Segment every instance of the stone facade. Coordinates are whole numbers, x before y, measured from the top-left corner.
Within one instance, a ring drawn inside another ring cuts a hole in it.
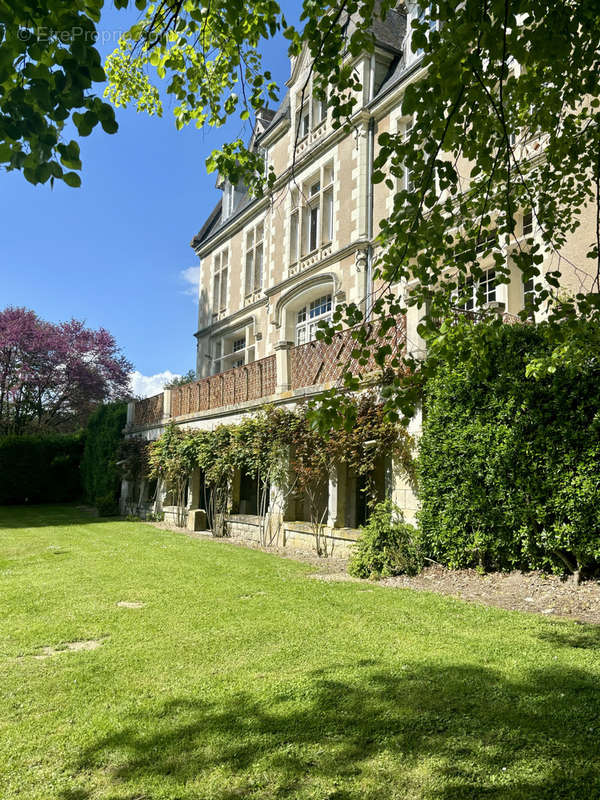
[[[305,52],[292,61],[286,96],[277,112],[262,112],[252,141],[278,176],[271,195],[251,201],[242,189],[219,180],[222,197],[191,244],[201,262],[197,339],[197,381],[137,403],[129,410],[128,433],[154,440],[169,419],[189,427],[209,428],[238,421],[266,402],[294,407],[298,401],[337,384],[352,347],[343,333],[330,345],[315,341],[315,325],[330,317],[339,301],[354,302],[369,315],[369,299],[374,290],[372,269],[379,223],[391,213],[395,191],[371,180],[379,133],[401,131],[411,122],[402,114],[402,98],[408,84],[423,74],[419,59],[410,53],[410,22],[404,13],[392,12],[383,29],[376,31],[377,45],[373,53],[354,60],[362,85],[351,134],[333,128],[327,108],[312,97],[309,59]],[[356,488],[348,476],[334,475],[328,485],[328,529],[339,530],[356,523]],[[409,519],[415,516],[417,501],[406,477],[391,463],[386,468],[385,489]],[[394,332],[394,349],[422,355],[424,345],[418,334],[419,310],[411,307]],[[582,213],[584,232],[566,243],[563,254],[547,253],[546,271],[554,268],[558,257],[585,265],[586,244],[594,222],[591,209]],[[493,301],[507,315],[516,315],[524,306],[524,286],[515,267],[511,284],[494,286]],[[291,520],[281,532],[283,540],[311,541],[311,533]],[[593,269],[565,278],[565,289],[574,291],[591,286]],[[232,517],[229,525],[248,536],[260,526],[259,521]],[[519,235],[536,235],[535,225],[522,216]],[[421,419],[417,416],[410,431],[418,437]],[[190,511],[200,508],[197,497],[188,503]],[[352,542],[352,536],[331,535],[338,541]],[[505,258],[511,264],[512,247],[505,247]],[[457,163],[467,180],[469,165]],[[155,506],[162,508],[160,489]],[[124,487],[124,496],[131,496],[130,488]]]

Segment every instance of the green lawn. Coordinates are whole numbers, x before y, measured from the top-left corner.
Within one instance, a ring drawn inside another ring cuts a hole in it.
[[[0,798],[155,800],[249,798],[403,798],[578,798],[600,798],[600,632],[597,628],[471,605],[433,595],[355,583],[326,583],[306,578],[309,566],[210,540],[196,540],[139,523],[97,521],[70,507],[0,508]],[[94,651],[68,651],[36,660],[44,647],[63,648],[68,642],[102,640]],[[119,600],[146,603],[139,609],[117,607]]]

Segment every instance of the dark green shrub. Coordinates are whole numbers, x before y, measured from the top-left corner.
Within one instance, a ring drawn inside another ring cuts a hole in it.
[[[96,499],[95,503],[99,516],[104,517],[115,516],[119,514],[119,507],[118,502],[114,497],[112,493],[109,493]]]
[[[367,524],[361,530],[361,534],[354,549],[348,568],[350,575],[362,578],[377,578],[406,573],[410,575],[418,573],[423,567],[423,554],[418,530],[412,525],[405,522],[399,509],[391,501],[387,500],[375,506]]]
[[[561,331],[554,324],[501,326],[475,325],[447,333],[446,358],[426,385],[424,422],[419,458],[420,522],[429,556],[450,567],[481,567],[485,569],[538,568],[554,572],[575,571],[584,566],[595,570],[600,560],[600,374],[596,358],[537,377],[526,377],[526,364],[551,352]]]
[[[104,501],[110,497],[116,504],[120,493],[120,473],[116,464],[118,448],[126,422],[126,403],[116,403],[100,406],[91,416],[88,423],[86,440],[81,467],[83,485],[86,501],[97,506],[100,499]]]
[[[80,499],[82,494],[80,475],[80,465],[85,438],[82,432],[74,434],[57,434],[12,436],[0,437],[0,504],[68,502]]]

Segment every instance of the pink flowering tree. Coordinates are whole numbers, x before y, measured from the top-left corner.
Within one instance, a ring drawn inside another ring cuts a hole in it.
[[[104,329],[94,330],[87,328],[78,319],[56,325],[40,319],[32,310],[9,307],[0,312],[0,434],[19,433],[50,429],[57,430],[72,429],[84,424],[89,414],[99,403],[125,399],[129,394],[129,372],[133,368],[118,348],[113,336]]]

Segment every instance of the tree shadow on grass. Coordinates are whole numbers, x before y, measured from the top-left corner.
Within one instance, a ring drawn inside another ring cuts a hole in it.
[[[160,797],[228,799],[237,798],[325,798],[347,800],[417,797],[456,800],[487,798],[508,800],[600,797],[600,695],[596,675],[559,667],[528,673],[515,683],[486,667],[459,665],[453,667],[409,665],[390,674],[379,665],[367,665],[350,681],[331,678],[326,671],[313,673],[284,691],[268,691],[255,682],[254,692],[232,695],[217,704],[186,696],[171,700],[100,739],[82,753],[76,768],[89,777],[98,769],[111,776],[110,800],[128,800],[134,796],[154,797],[153,787],[161,786]]]
[[[597,649],[600,653],[600,626],[591,626],[583,625],[573,630],[570,626],[556,630],[544,630],[539,635],[540,640],[554,645],[579,649]]]

